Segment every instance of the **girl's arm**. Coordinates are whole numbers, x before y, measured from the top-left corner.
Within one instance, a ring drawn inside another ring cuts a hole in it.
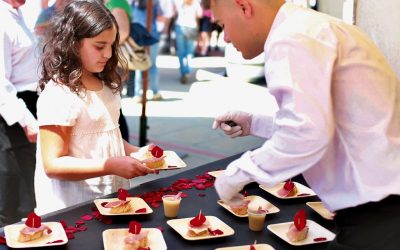
[[[51,178],[66,180],[80,180],[107,175],[117,175],[126,178],[131,178],[145,175],[149,173],[154,173],[154,170],[148,168],[141,162],[131,157],[125,156],[117,157],[113,157],[106,159],[85,159],[69,156],[69,151],[68,147],[70,139],[71,131],[71,127],[50,125],[52,126],[40,126],[40,141],[43,164],[46,174]]]
[[[130,156],[130,154],[135,152],[139,151],[140,148],[131,144],[124,140],[123,141],[124,145],[125,153],[126,156]]]

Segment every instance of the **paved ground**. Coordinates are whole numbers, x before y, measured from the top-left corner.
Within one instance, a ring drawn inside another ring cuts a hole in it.
[[[178,63],[177,58],[173,56],[164,56],[160,55],[157,62],[160,70],[160,86],[161,94],[165,98],[161,101],[148,101],[147,106],[148,126],[147,139],[161,146],[166,150],[172,150],[186,156],[182,159],[187,163],[188,167],[182,170],[164,171],[157,176],[155,175],[137,178],[132,182],[136,185],[156,178],[171,175],[195,167],[260,146],[263,140],[253,137],[231,139],[222,133],[211,128],[213,119],[216,114],[228,109],[235,109],[239,107],[252,108],[259,103],[252,94],[247,96],[237,87],[243,84],[235,84],[233,80],[224,78],[212,81],[196,82],[196,71],[200,69],[221,74],[224,72],[224,62],[223,57],[207,57],[195,58],[193,62],[194,68],[190,83],[184,85],[179,82]],[[123,111],[127,119],[130,132],[130,142],[139,145],[139,120],[142,108],[141,104],[136,103],[130,98],[124,97],[122,101]],[[256,86],[255,94],[264,92],[264,88]],[[151,97],[151,90],[147,95]]]

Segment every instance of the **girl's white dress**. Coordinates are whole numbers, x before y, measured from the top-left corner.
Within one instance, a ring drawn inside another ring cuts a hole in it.
[[[38,98],[37,109],[39,126],[49,125],[72,126],[71,139],[69,145],[69,156],[90,159],[106,158],[125,155],[123,144],[118,122],[120,109],[120,93],[113,93],[111,89],[104,85],[101,91],[92,91],[86,90],[82,97],[70,91],[68,87],[50,81]],[[42,214],[54,211],[62,208],[93,199],[100,196],[115,192],[121,187],[127,189],[129,188],[129,180],[116,176],[106,176],[88,179],[81,181],[66,181],[55,179],[51,179],[45,174],[42,161],[40,143],[38,139],[37,152],[37,159],[35,177],[35,189],[37,204],[36,212]]]

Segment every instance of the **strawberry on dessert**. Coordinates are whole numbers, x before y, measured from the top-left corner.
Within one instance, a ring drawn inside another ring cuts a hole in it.
[[[295,214],[294,218],[294,222],[290,225],[289,230],[286,235],[288,235],[287,236],[291,242],[295,242],[303,240],[306,238],[309,230],[309,228],[307,225],[306,214],[306,210],[302,209]]]
[[[277,191],[278,195],[282,197],[291,197],[296,195],[298,191],[297,188],[294,183],[290,180],[286,181],[283,187]]]
[[[26,242],[34,240],[42,237],[45,231],[48,234],[52,233],[52,231],[48,226],[44,225],[41,224],[41,217],[37,215],[33,212],[31,212],[28,216],[28,217],[25,223],[26,227],[22,228],[19,235],[18,240],[18,242]]]
[[[149,246],[148,237],[148,231],[142,231],[141,229],[142,227],[140,223],[136,221],[131,221],[129,224],[128,236],[124,239],[125,244],[124,249],[125,250],[146,250],[144,249],[150,250]]]
[[[190,221],[188,225],[188,235],[192,237],[194,237],[208,234],[208,228],[210,227],[210,223],[208,222],[206,218],[202,213],[201,210],[198,215],[192,219]]]
[[[121,188],[117,191],[119,192],[117,201],[108,202],[108,203],[103,206],[106,208],[110,208],[110,212],[114,214],[124,213],[129,212],[132,208],[130,204],[130,200],[127,200],[128,194],[127,190]]]
[[[145,163],[147,167],[154,169],[154,168],[158,168],[163,166],[165,162],[164,158],[165,158],[164,152],[162,148],[153,144],[149,144],[149,145],[146,152],[145,151],[144,158],[146,158],[142,161]]]

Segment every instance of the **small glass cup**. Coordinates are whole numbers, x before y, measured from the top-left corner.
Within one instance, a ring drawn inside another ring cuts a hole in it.
[[[172,218],[177,217],[179,211],[181,199],[181,197],[176,197],[176,195],[164,195],[162,198],[164,210],[165,217]]]
[[[249,229],[253,231],[262,231],[263,229],[266,216],[267,212],[266,210],[255,210],[257,211],[252,210],[248,210]]]

